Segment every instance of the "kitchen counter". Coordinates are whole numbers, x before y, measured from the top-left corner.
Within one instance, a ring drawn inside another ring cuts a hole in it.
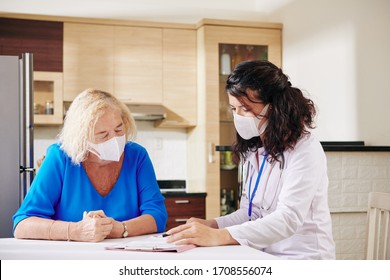
[[[339,151],[344,152],[342,151],[351,152],[389,152],[390,150],[390,146],[366,146],[363,141],[339,141],[335,142],[321,142],[321,143],[325,152],[329,151],[330,152],[335,151]]]
[[[206,197],[207,195],[206,193],[202,192],[191,193],[183,192],[164,192],[162,193],[164,197]]]
[[[355,151],[376,152],[389,152],[390,150],[390,146],[366,146],[364,142],[365,141],[321,141],[321,145],[323,146],[324,151]],[[224,151],[231,150],[231,146],[216,146],[216,151]]]

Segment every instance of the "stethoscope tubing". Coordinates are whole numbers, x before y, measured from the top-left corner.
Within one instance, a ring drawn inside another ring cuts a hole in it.
[[[248,192],[247,191],[246,196],[248,199],[248,218],[250,222],[251,220],[252,210],[252,206],[254,197],[256,194],[257,190],[256,185],[251,195],[250,191],[252,182],[252,178],[254,173],[253,171],[251,172],[250,168],[254,168],[252,167],[254,166],[248,163],[247,166],[245,182],[244,186],[245,185],[247,184],[249,179],[249,186],[247,186]],[[285,155],[281,154],[281,161],[279,161],[279,167],[281,172],[280,173],[278,183],[274,191],[274,193],[272,201],[267,208],[264,206],[264,202],[265,194],[266,190],[263,191],[262,205],[259,207],[263,210],[267,211],[271,208],[275,201],[276,196],[278,192],[283,172],[285,168],[285,161],[284,156]],[[271,166],[271,168],[269,172],[264,186],[266,187],[268,184],[269,179],[277,161],[274,161]],[[264,157],[262,165],[259,171],[256,181],[257,185],[261,175],[262,170],[264,161]],[[248,174],[253,173],[250,175]]]

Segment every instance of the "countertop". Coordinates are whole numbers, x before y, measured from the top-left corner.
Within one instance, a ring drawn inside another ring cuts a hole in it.
[[[324,151],[354,151],[361,152],[359,151],[366,152],[386,152],[390,151],[390,146],[366,146],[364,142],[365,141],[321,141],[321,145],[323,146]],[[232,150],[231,146],[216,146],[216,151],[230,151]]]
[[[190,193],[184,192],[177,192],[171,191],[173,192],[162,192],[163,196],[166,197],[206,197],[207,193],[203,192]]]
[[[110,239],[95,243],[87,242],[74,242],[60,241],[38,240],[23,240],[12,238],[0,238],[0,259],[3,260],[95,260],[170,260],[202,260],[206,259],[223,260],[241,260],[245,259],[256,260],[274,260],[278,259],[277,257],[249,247],[238,245],[210,247],[197,247],[180,253],[162,252],[142,252],[122,251],[106,250],[105,247],[120,243],[137,240],[148,237],[148,235],[132,237],[122,239]]]
[[[323,141],[321,143],[323,147],[324,151],[337,151],[358,152],[389,152],[390,150],[390,146],[366,146],[364,142],[365,141],[339,141],[329,142]]]

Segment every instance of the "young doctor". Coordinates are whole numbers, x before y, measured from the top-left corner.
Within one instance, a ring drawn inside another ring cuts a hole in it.
[[[246,245],[286,259],[335,259],[335,246],[332,235],[332,225],[327,196],[328,188],[327,166],[325,154],[320,143],[308,130],[314,128],[315,106],[311,100],[305,97],[299,89],[292,86],[287,77],[280,68],[267,61],[248,61],[238,65],[228,78],[226,87],[237,133],[237,140],[233,147],[233,153],[244,161],[243,176],[244,182],[240,205],[240,209],[228,215],[209,220],[192,218],[185,224],[169,230],[168,242],[179,244],[191,243],[201,246],[213,246],[233,244]]]

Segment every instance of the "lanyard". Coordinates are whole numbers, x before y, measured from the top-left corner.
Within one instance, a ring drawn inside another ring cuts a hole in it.
[[[248,213],[249,221],[251,221],[252,209],[253,200],[258,187],[259,181],[261,177],[262,173],[265,163],[267,157],[267,153],[265,153],[263,157],[263,160],[258,174],[252,195],[250,191],[252,182],[252,176],[251,176],[249,184],[249,189],[248,194],[249,202]]]

